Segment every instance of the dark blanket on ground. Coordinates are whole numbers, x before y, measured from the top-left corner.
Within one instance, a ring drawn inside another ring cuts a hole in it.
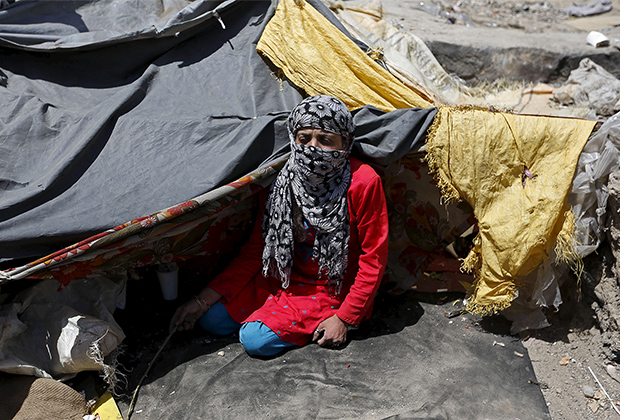
[[[226,1],[94,0],[90,1],[16,2],[0,11],[0,141],[0,261],[8,269],[13,259],[41,257],[108,229],[190,199],[243,176],[285,152],[289,141],[283,124],[290,110],[302,99],[302,93],[285,80],[279,80],[273,68],[255,51],[256,44],[278,1]],[[411,150],[422,139],[434,115],[434,110],[398,110],[392,116],[367,107],[356,114],[362,146],[357,151],[381,163],[388,163]],[[345,31],[319,0],[309,2]]]
[[[350,333],[351,342],[340,350],[325,349],[313,344],[289,351],[272,359],[252,359],[244,351],[237,337],[215,338],[198,331],[177,333],[162,353],[141,388],[132,419],[197,418],[222,419],[464,419],[549,419],[548,412],[525,349],[518,338],[507,335],[508,327],[497,318],[481,319],[466,314],[449,320],[444,313],[455,310],[450,295],[444,305],[427,303],[430,296],[408,292],[397,298],[382,296],[377,300],[373,317],[357,331]],[[164,340],[165,330],[144,339],[128,341],[127,357],[133,354],[132,370],[129,376],[128,395],[132,392],[153,356]],[[146,328],[155,328],[153,313],[140,315],[146,306],[153,307],[154,295],[124,314],[125,322],[131,322],[138,336]],[[158,304],[161,324],[166,323],[166,311]],[[128,408],[128,398],[118,404],[125,415]]]

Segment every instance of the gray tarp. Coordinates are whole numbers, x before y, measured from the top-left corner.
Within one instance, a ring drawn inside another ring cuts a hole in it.
[[[197,330],[175,334],[164,349],[141,387],[132,419],[285,419],[446,420],[450,419],[541,420],[550,418],[525,348],[518,338],[505,335],[509,326],[497,318],[482,319],[469,314],[450,319],[443,314],[455,310],[451,302],[441,306],[417,301],[426,295],[407,293],[396,299],[381,295],[376,299],[372,319],[361,325],[360,329],[349,333],[350,341],[345,347],[337,349],[322,348],[313,343],[269,359],[252,358],[247,355],[236,337],[215,338]],[[126,368],[130,369],[127,397],[118,400],[122,413],[127,414],[130,396],[167,334],[157,327],[168,322],[174,307],[161,301],[156,289],[149,292],[130,282],[128,286],[128,300],[136,305],[119,313],[119,323],[128,331]]]
[[[254,48],[277,2],[265,1],[121,1],[18,1],[0,12],[0,157],[0,260],[6,268],[17,258],[29,259],[47,254],[115,226],[187,200],[248,173],[286,149],[287,140],[283,122],[291,108],[303,97],[287,80],[280,84],[269,65]],[[435,110],[401,110],[387,114],[367,107],[356,114],[363,154],[385,164],[408,152],[424,134],[433,117]],[[320,2],[311,3],[341,28],[340,24]]]

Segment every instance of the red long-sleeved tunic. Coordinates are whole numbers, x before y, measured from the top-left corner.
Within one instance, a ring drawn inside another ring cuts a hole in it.
[[[309,341],[319,323],[335,314],[346,323],[356,325],[370,316],[374,298],[382,277],[387,260],[388,244],[388,222],[385,198],[380,178],[371,167],[354,158],[350,158],[352,178],[347,194],[350,220],[350,234],[348,263],[341,294],[334,296],[328,293],[327,280],[319,279],[317,263],[310,258],[313,239],[313,228],[308,229],[306,243],[296,243],[289,288],[283,289],[279,281],[262,275],[262,259],[263,243],[260,213],[251,236],[238,255],[221,274],[212,281],[208,286],[223,296],[221,300],[233,319],[239,323],[261,321],[285,341],[295,345],[302,345]]]

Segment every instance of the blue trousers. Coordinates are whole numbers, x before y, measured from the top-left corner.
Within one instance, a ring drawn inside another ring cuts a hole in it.
[[[215,335],[224,336],[239,332],[239,338],[241,343],[249,355],[254,356],[273,356],[293,346],[293,345],[284,341],[273,331],[261,322],[257,321],[241,324],[233,320],[227,311],[224,304],[217,302],[198,320],[200,326],[209,333]]]

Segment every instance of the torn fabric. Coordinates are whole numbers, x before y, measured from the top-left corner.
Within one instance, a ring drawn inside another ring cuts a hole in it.
[[[267,25],[257,45],[257,50],[263,54],[284,72],[285,76],[309,95],[328,94],[340,98],[351,110],[369,104],[385,111],[390,111],[395,109],[416,107],[427,108],[433,105],[421,93],[407,87],[372,59],[314,8],[303,0],[281,0],[274,15]]]
[[[464,262],[464,267],[472,270],[476,275],[475,289],[467,307],[471,312],[485,314],[501,310],[509,306],[520,287],[528,287],[522,279],[549,256],[560,236],[569,249],[574,232],[570,230],[571,213],[567,203],[567,197],[579,155],[595,123],[587,120],[517,115],[475,109],[441,108],[431,129],[428,142],[428,165],[436,175],[444,198],[448,200],[464,199],[473,207],[480,231],[474,242],[474,248]]]

